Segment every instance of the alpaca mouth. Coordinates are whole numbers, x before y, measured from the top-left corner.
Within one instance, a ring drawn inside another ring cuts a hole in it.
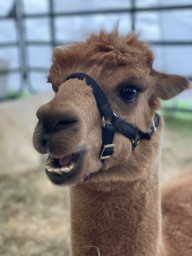
[[[51,156],[48,157],[45,168],[45,171],[50,180],[55,184],[59,185],[64,184],[67,180],[72,179],[75,175],[79,173],[82,168],[83,160],[85,155],[85,151],[80,151],[80,152],[69,154],[59,158],[55,158]]]

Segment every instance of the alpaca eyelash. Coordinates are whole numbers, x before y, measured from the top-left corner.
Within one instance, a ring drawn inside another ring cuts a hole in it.
[[[125,88],[133,89],[134,91],[134,89],[138,92],[143,92],[143,89],[137,85],[132,83],[133,84],[126,83],[121,84],[119,87],[118,85],[119,91]]]

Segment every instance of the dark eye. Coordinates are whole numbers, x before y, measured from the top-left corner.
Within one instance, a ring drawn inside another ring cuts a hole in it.
[[[126,101],[131,102],[135,100],[136,100],[137,96],[139,92],[140,91],[136,88],[132,87],[124,87],[120,89],[119,94],[122,99]]]

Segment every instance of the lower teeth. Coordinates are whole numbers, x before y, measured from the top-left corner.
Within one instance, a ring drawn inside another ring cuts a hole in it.
[[[74,164],[72,161],[69,166],[63,167],[60,169],[60,171],[66,173],[64,172],[69,172],[74,168]]]
[[[49,165],[45,167],[48,172],[55,173],[59,175],[62,175],[64,173],[69,173],[74,167],[74,163],[72,162],[67,166],[66,166],[59,168],[51,168]]]

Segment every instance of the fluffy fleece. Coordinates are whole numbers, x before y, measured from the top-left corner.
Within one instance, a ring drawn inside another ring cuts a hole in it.
[[[66,49],[58,49],[54,52],[52,65],[49,74],[49,79],[56,94],[52,101],[38,109],[39,122],[34,132],[34,144],[37,150],[41,153],[49,152],[50,158],[61,162],[72,157],[73,152],[82,152],[73,177],[67,174],[53,174],[58,171],[53,165],[50,170],[52,181],[61,179],[63,184],[74,184],[71,188],[71,217],[72,239],[72,256],[79,256],[178,256],[192,256],[192,244],[191,209],[192,201],[191,180],[186,176],[184,182],[178,182],[171,186],[163,196],[163,223],[161,219],[161,204],[158,175],[160,158],[161,138],[163,123],[162,117],[159,127],[150,141],[141,141],[133,153],[130,140],[118,133],[114,134],[115,152],[111,158],[101,162],[99,156],[101,145],[101,119],[91,88],[83,81],[76,79],[65,81],[68,75],[75,72],[84,72],[93,77],[100,85],[107,96],[114,111],[117,115],[144,131],[149,129],[155,112],[159,105],[158,98],[170,99],[189,87],[189,83],[184,77],[159,73],[153,69],[153,55],[150,49],[133,34],[121,38],[116,31],[112,33],[102,32],[98,35],[91,35],[87,41],[74,44]],[[118,95],[122,87],[131,88],[139,88],[140,93],[132,102],[126,101]],[[90,173],[88,180],[84,181]]]

